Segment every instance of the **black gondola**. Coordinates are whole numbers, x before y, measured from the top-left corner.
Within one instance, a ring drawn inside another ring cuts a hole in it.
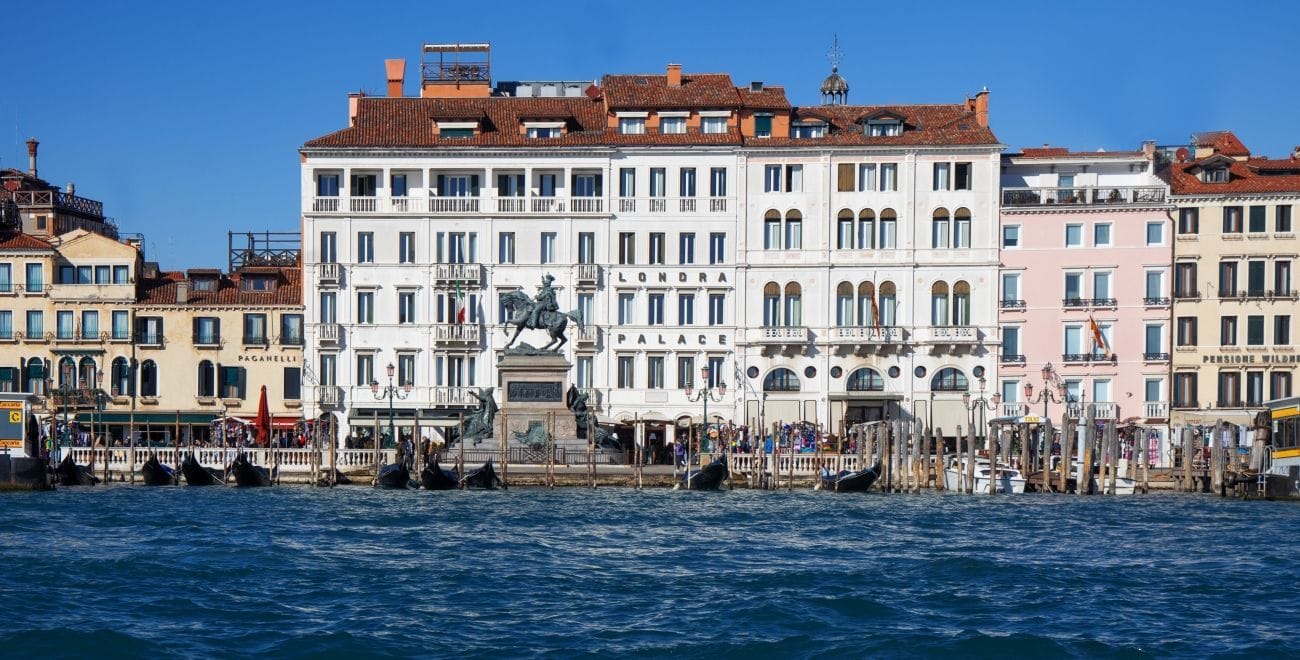
[[[224,474],[219,470],[203,467],[197,460],[196,456],[191,451],[181,463],[181,472],[188,486],[198,486],[225,485]]]
[[[699,470],[691,471],[684,475],[681,487],[687,490],[718,490],[729,473],[725,461],[721,458],[717,458]]]
[[[58,485],[65,486],[89,486],[94,485],[100,480],[91,473],[90,469],[76,464],[70,451],[55,469]]]
[[[145,485],[153,486],[176,485],[177,482],[175,470],[169,466],[161,463],[158,459],[156,453],[151,451],[148,460],[142,465],[141,470],[143,481]]]
[[[841,471],[836,475],[824,474],[821,478],[822,489],[838,492],[863,492],[869,490],[879,476],[879,465],[856,471]]]
[[[437,457],[435,455],[431,462],[426,463],[420,474],[421,485],[427,490],[449,490],[459,488],[459,479],[456,471],[443,469],[439,466]]]
[[[375,480],[374,487],[389,489],[405,489],[409,487],[410,481],[410,472],[409,468],[405,462],[384,465],[380,470]]]
[[[496,474],[491,460],[488,460],[483,466],[466,474],[463,480],[466,487],[491,490],[500,485],[504,488],[504,483]]]
[[[242,487],[263,487],[271,485],[271,475],[268,469],[252,464],[245,453],[240,452],[230,466],[229,473],[233,475],[236,485]]]

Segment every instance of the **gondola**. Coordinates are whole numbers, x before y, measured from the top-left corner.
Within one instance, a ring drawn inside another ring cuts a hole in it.
[[[58,486],[89,486],[94,485],[100,480],[91,473],[90,469],[76,464],[70,451],[55,469]]]
[[[463,481],[467,488],[472,488],[492,490],[496,488],[498,484],[505,488],[504,483],[496,474],[491,460],[488,460],[483,466],[466,474]]]
[[[262,487],[271,485],[271,475],[268,469],[252,464],[245,453],[240,452],[230,466],[229,472],[234,478],[236,485],[242,487]]]
[[[405,489],[409,487],[410,479],[410,469],[404,461],[399,463],[383,465],[375,479],[374,486],[378,488],[391,489]]]
[[[427,490],[449,490],[459,488],[459,479],[456,471],[443,469],[439,466],[437,457],[435,455],[432,460],[425,465],[420,474],[421,485]]]
[[[225,480],[223,473],[219,470],[203,467],[197,460],[196,456],[191,451],[181,463],[181,471],[188,486],[196,486],[225,485]]]
[[[821,479],[821,485],[823,489],[838,492],[864,492],[870,489],[879,476],[879,465],[856,471],[845,470],[833,475],[829,474],[824,474]]]
[[[699,470],[689,471],[683,477],[681,488],[688,490],[718,490],[724,480],[728,475],[728,469],[725,462],[722,458],[717,458]]]
[[[153,486],[176,485],[177,482],[175,470],[169,466],[161,463],[158,459],[156,453],[150,452],[149,458],[141,467],[142,478],[145,485]]]

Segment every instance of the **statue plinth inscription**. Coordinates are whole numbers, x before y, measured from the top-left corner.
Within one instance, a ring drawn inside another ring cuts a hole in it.
[[[562,402],[563,387],[561,381],[512,381],[507,384],[506,393],[506,402]]]
[[[524,444],[522,436],[527,435],[530,428],[537,425],[550,426],[558,444],[563,445],[566,439],[577,438],[577,429],[573,417],[565,403],[565,394],[572,365],[562,356],[554,353],[527,355],[506,353],[499,360],[497,365],[503,397],[500,411],[506,418],[508,437],[511,445]]]

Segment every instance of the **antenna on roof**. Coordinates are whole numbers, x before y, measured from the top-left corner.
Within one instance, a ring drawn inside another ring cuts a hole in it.
[[[836,33],[833,37],[833,43],[831,48],[827,53],[828,60],[831,62],[833,71],[837,70],[838,66],[842,59],[842,52],[838,45],[838,37]]]

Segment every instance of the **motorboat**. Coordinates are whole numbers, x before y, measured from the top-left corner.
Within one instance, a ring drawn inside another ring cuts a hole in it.
[[[997,464],[995,473],[990,460],[977,457],[974,462],[973,493],[988,493],[990,489],[990,479],[993,479],[995,493],[1024,494],[1026,481],[1018,469],[1004,464]],[[965,482],[968,459],[953,457],[944,470],[944,489],[955,491]]]

